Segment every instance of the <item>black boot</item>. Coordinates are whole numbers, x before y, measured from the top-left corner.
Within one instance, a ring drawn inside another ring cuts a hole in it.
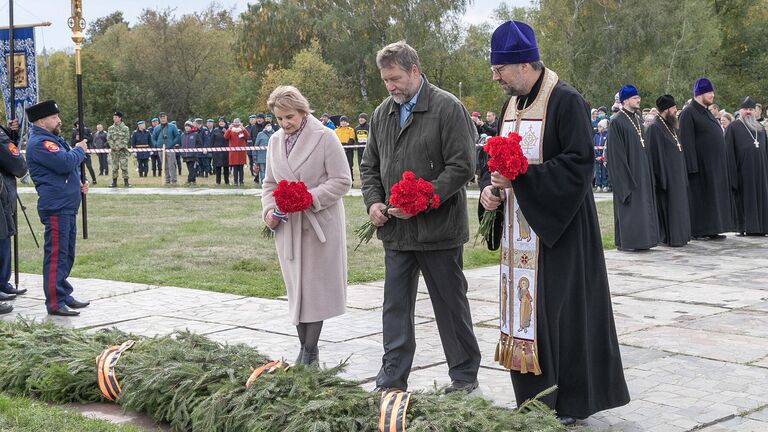
[[[295,364],[303,364],[303,359],[305,355],[305,349],[303,345],[302,345],[300,349],[300,351],[296,359]]]
[[[305,348],[302,358],[301,364],[302,364],[314,367],[319,367],[319,350],[317,346],[313,348]]]
[[[117,186],[117,179],[114,179],[113,177],[112,184],[111,183],[110,188],[116,188]]]
[[[128,179],[124,179],[124,185],[126,188],[130,187],[129,181]]]

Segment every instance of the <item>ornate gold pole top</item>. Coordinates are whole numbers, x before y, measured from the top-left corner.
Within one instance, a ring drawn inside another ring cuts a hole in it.
[[[68,25],[72,31],[72,39],[75,44],[75,47],[78,51],[84,39],[83,31],[86,25],[86,22],[82,15],[82,0],[71,0],[71,15],[68,20]]]

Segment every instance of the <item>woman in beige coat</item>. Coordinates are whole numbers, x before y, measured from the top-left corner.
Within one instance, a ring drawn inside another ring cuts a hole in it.
[[[281,86],[274,90],[268,100],[268,107],[275,115],[281,127],[269,140],[266,175],[263,184],[262,196],[263,218],[267,226],[274,230],[277,251],[287,292],[291,321],[296,325],[301,347],[297,363],[315,365],[319,363],[318,349],[317,345],[324,320],[345,313],[347,278],[347,257],[345,227],[345,213],[342,198],[350,189],[352,183],[346,156],[336,134],[312,116],[307,99],[293,86]],[[313,198],[310,208],[300,213],[289,214],[287,222],[283,223],[272,215],[276,207],[272,192],[281,180],[304,182]]]

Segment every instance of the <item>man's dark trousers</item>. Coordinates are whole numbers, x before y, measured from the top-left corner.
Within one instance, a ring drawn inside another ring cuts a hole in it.
[[[463,273],[463,246],[451,249],[434,251],[400,251],[385,248],[385,279],[383,313],[383,335],[384,349],[383,364],[376,381],[378,387],[407,389],[407,383],[416,348],[414,318],[419,272],[424,276],[433,307],[440,336],[449,368],[449,375],[453,381],[474,382],[477,376],[481,357],[477,341],[474,334],[469,304],[466,296],[468,285]]]
[[[69,275],[73,265],[75,257],[76,227],[76,214],[41,214],[40,219],[45,228],[44,235],[43,284],[46,307],[49,313],[57,311],[64,305],[74,300],[72,296],[73,288],[66,279]]]
[[[5,288],[14,288],[10,284],[11,274],[12,276],[11,267],[11,238],[7,238],[3,239],[0,239],[0,289]]]

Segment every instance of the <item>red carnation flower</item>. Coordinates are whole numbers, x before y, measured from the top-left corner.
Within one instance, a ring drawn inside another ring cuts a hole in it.
[[[275,199],[275,203],[279,211],[283,213],[292,213],[304,211],[310,207],[313,201],[313,197],[308,191],[306,186],[302,181],[294,182],[289,182],[286,180],[281,180],[273,191],[272,194]]]
[[[519,174],[523,174],[527,171],[528,163],[527,159],[523,153],[520,143],[522,138],[519,134],[512,132],[506,137],[498,136],[490,138],[483,147],[483,151],[489,155],[489,159],[487,165],[490,172],[498,171],[502,175],[510,180],[514,180]]]

